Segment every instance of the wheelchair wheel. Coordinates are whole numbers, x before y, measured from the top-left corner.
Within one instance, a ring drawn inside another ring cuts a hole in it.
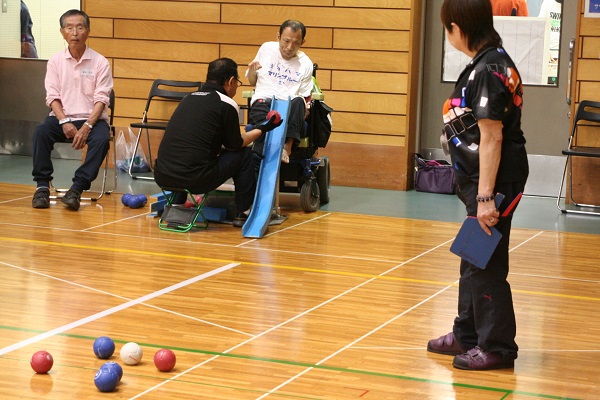
[[[319,187],[317,183],[316,179],[307,179],[301,188],[300,195],[300,201],[302,209],[306,212],[313,212],[318,209],[320,196],[319,191]]]
[[[330,165],[329,160],[327,156],[320,157],[323,162],[323,166],[318,167],[316,173],[316,177],[317,183],[319,187],[320,193],[320,205],[328,204],[330,199]]]

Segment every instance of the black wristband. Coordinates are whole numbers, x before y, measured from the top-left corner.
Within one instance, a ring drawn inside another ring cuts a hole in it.
[[[491,194],[487,196],[477,195],[476,197],[476,201],[479,202],[486,202],[494,200],[495,194]]]

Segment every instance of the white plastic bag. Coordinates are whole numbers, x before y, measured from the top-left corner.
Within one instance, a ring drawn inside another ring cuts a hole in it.
[[[136,140],[136,136],[129,127],[128,130],[129,141],[127,141],[122,130],[118,134],[115,144],[116,148],[116,168],[127,173],[132,160],[133,160],[132,172],[147,172],[149,169],[148,163],[144,152],[141,145],[138,148],[135,157],[133,156],[133,152]]]

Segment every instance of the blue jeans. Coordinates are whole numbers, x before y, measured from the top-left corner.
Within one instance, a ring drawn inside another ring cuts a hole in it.
[[[48,116],[43,123],[37,126],[34,132],[33,139],[33,169],[32,174],[38,186],[47,186],[52,179],[54,170],[51,158],[51,154],[55,143],[61,143],[70,142],[71,140],[67,139],[56,117],[52,116]],[[87,151],[85,160],[75,172],[71,188],[80,192],[84,190],[88,190],[95,179],[110,147],[110,128],[107,122],[99,119],[92,129],[87,139]],[[86,120],[72,121],[78,130]]]

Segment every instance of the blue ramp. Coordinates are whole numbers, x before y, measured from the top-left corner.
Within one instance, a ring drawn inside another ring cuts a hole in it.
[[[271,109],[279,112],[283,120],[282,124],[273,130],[266,133],[264,148],[263,153],[264,158],[261,163],[254,201],[249,216],[242,229],[242,233],[244,237],[253,238],[262,238],[264,235],[270,222],[272,211],[275,205],[277,185],[283,147],[285,142],[285,131],[286,133],[290,101],[277,100],[273,97],[271,105]]]

